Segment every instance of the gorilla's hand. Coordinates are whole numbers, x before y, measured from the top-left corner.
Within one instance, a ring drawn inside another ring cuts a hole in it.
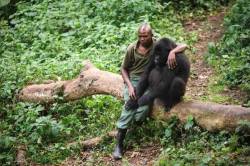
[[[137,100],[130,99],[126,102],[125,106],[126,110],[134,110],[138,108],[139,106]]]

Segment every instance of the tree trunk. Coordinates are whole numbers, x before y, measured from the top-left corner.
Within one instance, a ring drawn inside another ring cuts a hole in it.
[[[59,97],[63,97],[64,102],[80,99],[84,97],[96,94],[107,94],[112,95],[118,98],[118,99],[122,99],[122,90],[124,86],[122,78],[120,75],[100,70],[96,68],[88,61],[84,61],[84,67],[81,72],[79,76],[75,79],[66,81],[59,81],[50,83],[46,83],[30,85],[22,89],[19,94],[18,98],[23,101],[33,102],[46,103],[51,103],[56,101]]]
[[[22,89],[18,96],[20,100],[29,102],[50,103],[54,102],[61,96],[63,101],[67,102],[68,101],[76,100],[84,97],[96,94],[107,94],[112,95],[118,98],[118,99],[122,99],[122,90],[124,87],[123,81],[121,76],[117,74],[111,73],[106,71],[102,71],[94,67],[89,61],[84,62],[84,67],[80,74],[76,79],[65,81],[59,81],[51,83],[46,83],[40,84],[30,85]],[[225,130],[233,131],[238,125],[238,123],[242,120],[250,121],[250,109],[239,106],[231,105],[224,105],[212,103],[204,103],[196,101],[188,101],[182,102],[173,107],[170,112],[163,112],[164,108],[159,100],[156,100],[153,107],[152,114],[153,118],[158,119],[167,120],[172,116],[176,116],[183,122],[185,122],[189,115],[193,116],[198,124],[202,127],[210,131]]]
[[[213,103],[193,101],[185,101],[180,103],[175,106],[168,112],[164,112],[164,107],[160,100],[156,99],[154,103],[152,114],[152,117],[155,119],[166,120],[173,116],[177,116],[180,121],[185,123],[189,115],[193,116],[197,124],[203,128],[204,128],[209,131],[217,131],[221,130],[234,131],[237,126],[238,126],[240,121],[250,121],[250,109],[248,108],[243,107],[235,105],[225,105]]]

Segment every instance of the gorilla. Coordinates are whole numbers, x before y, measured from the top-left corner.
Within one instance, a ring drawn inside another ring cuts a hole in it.
[[[159,98],[164,104],[166,108],[166,112],[168,110],[176,104],[181,101],[182,97],[185,94],[186,84],[188,80],[190,72],[190,63],[188,59],[183,52],[176,53],[176,59],[177,65],[174,69],[170,69],[166,63],[170,52],[173,49],[177,46],[173,41],[167,38],[162,38],[158,40],[153,49],[153,53],[150,59],[149,63],[146,67],[144,72],[141,76],[136,88],[136,92],[137,100],[130,99],[124,106],[128,109],[135,109],[141,106],[148,105],[152,104],[155,98]]]

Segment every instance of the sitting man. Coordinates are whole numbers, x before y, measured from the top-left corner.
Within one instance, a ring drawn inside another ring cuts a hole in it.
[[[140,76],[143,72],[145,67],[149,62],[150,56],[152,55],[153,47],[156,41],[154,40],[152,30],[149,24],[143,23],[138,30],[138,41],[130,45],[127,50],[126,54],[121,67],[121,71],[122,77],[125,83],[124,95],[124,99],[125,103],[130,99],[136,99],[136,95],[135,88],[139,80]],[[127,130],[130,126],[132,122],[141,122],[147,118],[149,111],[149,106],[145,105],[135,110],[126,110],[125,105],[117,124],[118,131],[117,136],[117,144],[114,151],[113,156],[115,160],[121,159],[123,152],[123,143]],[[169,54],[167,63],[170,69],[176,67],[175,53],[184,51],[188,47],[184,44],[179,44],[176,48],[172,49]]]

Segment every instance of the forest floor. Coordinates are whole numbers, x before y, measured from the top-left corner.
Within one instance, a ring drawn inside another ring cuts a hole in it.
[[[202,100],[203,97],[206,96],[206,101],[211,101],[209,89],[209,84],[215,85],[217,81],[215,76],[216,74],[213,70],[204,60],[204,56],[208,51],[208,43],[212,42],[216,43],[223,35],[223,22],[226,11],[226,8],[221,11],[208,16],[203,20],[192,20],[184,22],[185,31],[190,32],[195,31],[198,35],[198,39],[197,43],[192,47],[195,48],[195,53],[190,56],[191,64],[191,76],[188,82],[186,93],[185,95],[189,98],[193,100]],[[221,98],[225,98],[227,99],[219,102],[222,104],[236,104],[243,105],[243,100],[246,95],[237,88],[224,88],[220,93]],[[211,94],[214,95],[216,94]]]
[[[208,43],[218,41],[222,37],[223,33],[223,26],[222,28],[223,21],[226,11],[222,9],[222,11],[212,14],[201,20],[189,20],[184,22],[183,24],[187,33],[196,32],[198,36],[198,39],[194,46],[191,47],[195,48],[194,53],[190,52],[187,54],[193,54],[190,55],[191,67],[191,76],[189,80],[187,88],[186,95],[189,99],[196,100],[200,100],[202,96],[207,96],[209,92],[208,91],[208,86],[211,81],[210,79],[213,78],[214,71],[204,61],[204,56],[208,50]],[[123,160],[114,161],[111,153],[106,156],[101,156],[96,159],[96,154],[95,150],[89,150],[82,152],[79,156],[75,156],[67,158],[61,165],[112,165],[116,166],[123,165],[144,166],[142,165],[148,166],[153,165],[154,161],[158,157],[160,153],[162,148],[159,144],[152,143],[138,148],[131,148],[127,147],[124,156]],[[241,93],[237,90],[225,89],[221,95],[226,96],[232,98],[232,100],[241,98]],[[233,104],[227,101],[222,104]]]

